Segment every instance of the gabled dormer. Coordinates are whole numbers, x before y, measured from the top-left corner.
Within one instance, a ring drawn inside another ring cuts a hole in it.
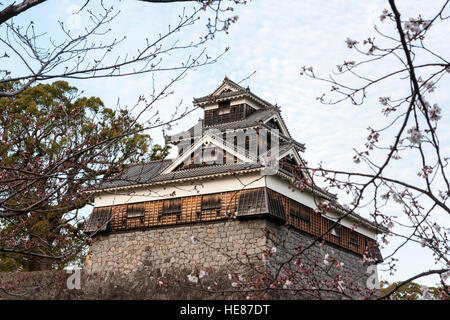
[[[194,105],[203,108],[204,112],[204,123],[205,127],[213,127],[219,124],[230,123],[247,119],[253,113],[258,110],[274,109],[275,107],[253,94],[249,88],[244,88],[226,77],[225,77],[221,85],[209,95],[199,98],[194,98]]]

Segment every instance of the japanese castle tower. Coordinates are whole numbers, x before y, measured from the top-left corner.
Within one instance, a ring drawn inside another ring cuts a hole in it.
[[[327,259],[341,268],[340,275],[365,288],[369,274],[368,265],[375,265],[382,260],[376,241],[378,234],[386,230],[339,205],[335,196],[316,186],[304,166],[302,155],[306,147],[292,137],[282,118],[280,109],[225,77],[220,86],[209,95],[194,99],[193,103],[204,110],[204,117],[188,131],[166,137],[166,142],[178,147],[178,158],[131,165],[116,179],[91,191],[94,197],[94,209],[84,229],[94,238],[83,269],[91,273],[112,273],[119,277],[131,278],[137,273],[157,271],[161,276],[186,269],[191,280],[216,271],[234,275],[250,268],[244,261],[253,261],[252,267],[267,271],[291,257],[290,264],[302,265],[323,263],[328,266]],[[274,280],[285,288],[287,284],[295,286],[294,277],[288,281],[285,274],[283,280]]]

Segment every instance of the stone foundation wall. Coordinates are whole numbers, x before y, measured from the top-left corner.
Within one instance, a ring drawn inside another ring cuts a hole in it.
[[[268,278],[278,284],[269,290],[255,291],[251,298],[296,299],[321,299],[362,298],[361,292],[356,287],[364,289],[368,278],[367,267],[361,263],[361,256],[327,244],[315,244],[300,255],[297,254],[312,243],[311,236],[271,221],[258,219],[254,220],[241,220],[136,231],[99,236],[94,239],[81,274],[81,288],[69,290],[67,280],[70,274],[63,270],[31,272],[0,273],[0,287],[5,289],[8,293],[0,290],[0,299],[244,299],[248,297],[248,289],[257,287],[256,283],[264,283]],[[337,278],[346,280],[343,294],[336,294],[339,290],[329,291],[329,284]],[[186,275],[199,276],[200,269],[208,274],[194,284]],[[327,254],[330,260],[328,264],[323,263]],[[336,262],[343,263],[343,267],[337,267]],[[326,289],[317,293],[314,288]],[[287,285],[286,278],[293,284]],[[310,273],[301,270],[315,270]]]
[[[249,221],[232,221],[144,230],[112,234],[95,238],[85,262],[84,270],[89,273],[114,273],[121,277],[126,277],[130,274],[143,271],[157,271],[163,276],[168,270],[179,269],[205,270],[220,269],[235,269],[240,263],[235,259],[236,255],[242,255],[244,252],[255,259],[261,255],[266,246],[266,240],[263,232],[267,223],[263,220],[253,220]]]
[[[301,249],[310,245],[313,238],[294,229],[263,219],[252,219],[173,227],[132,231],[95,237],[82,271],[88,275],[108,274],[117,279],[130,279],[130,286],[135,282],[142,282],[143,276],[152,274],[152,280],[176,273],[185,280],[188,274],[198,275],[201,270],[211,274],[218,271],[221,275],[234,274],[248,275],[252,273],[259,277],[270,277],[284,280],[288,274],[294,274],[291,280],[305,287],[313,288],[324,279],[327,284],[322,288],[329,288],[330,284],[341,279],[346,281],[345,293],[350,297],[360,297],[361,291],[367,287],[366,283],[369,276],[367,265],[363,265],[360,256],[346,250],[323,243],[313,245],[296,259],[292,258]],[[328,296],[317,296],[313,294],[291,290],[296,287],[284,287],[281,280],[280,290],[276,289],[273,298],[295,297],[300,298],[337,298],[332,291],[340,292],[340,288],[333,288]],[[313,274],[303,274],[299,271],[299,262],[306,268],[314,269]],[[330,262],[323,262],[327,256]],[[270,270],[270,274],[261,275]]]
[[[319,293],[311,292],[305,295],[299,292],[289,292],[280,297],[295,296],[302,296],[306,298],[320,299],[327,298],[352,298],[373,297],[379,293],[375,290],[369,290],[367,282],[370,277],[374,278],[374,283],[379,281],[377,275],[373,276],[375,267],[362,262],[362,257],[352,252],[324,242],[313,243],[313,237],[290,228],[268,221],[266,226],[269,231],[268,235],[267,246],[274,248],[275,253],[270,255],[266,266],[273,274],[277,273],[278,278],[291,274],[290,281],[304,288],[318,288],[326,289]],[[315,270],[311,275],[308,270]],[[337,282],[342,280],[342,286]],[[330,290],[328,294],[324,293]],[[291,288],[295,288],[294,284]]]

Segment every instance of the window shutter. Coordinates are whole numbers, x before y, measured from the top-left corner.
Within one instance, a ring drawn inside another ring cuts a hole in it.
[[[130,218],[137,217],[141,217],[145,215],[145,203],[136,203],[134,204],[128,204],[127,207],[127,217]]]
[[[181,208],[182,202],[181,198],[176,198],[178,199],[174,199],[164,200],[163,207],[163,214],[173,214],[177,213],[177,214],[181,213]]]
[[[292,200],[290,200],[290,216],[299,219],[303,221],[303,222],[310,223],[310,218],[312,210],[312,209],[308,207],[296,202]]]
[[[206,195],[202,196],[202,210],[220,209],[221,207],[221,195],[219,194],[216,194],[212,195]]]

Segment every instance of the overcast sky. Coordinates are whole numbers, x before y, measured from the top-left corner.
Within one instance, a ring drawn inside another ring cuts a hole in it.
[[[302,155],[311,165],[322,161],[327,168],[354,169],[352,148],[361,148],[366,140],[368,126],[382,125],[386,121],[380,113],[381,107],[377,101],[379,96],[386,96],[393,92],[401,92],[404,88],[393,83],[370,92],[366,105],[356,107],[347,103],[331,106],[322,105],[315,99],[328,89],[324,84],[299,75],[301,65],[312,66],[316,72],[326,74],[344,60],[351,60],[355,58],[344,43],[347,38],[361,40],[374,35],[373,25],[376,24],[393,34],[392,24],[381,23],[379,17],[383,9],[388,7],[387,1],[364,1],[352,0],[330,1],[306,0],[298,1],[276,0],[254,0],[245,6],[237,7],[234,13],[239,16],[238,22],[231,26],[229,34],[221,34],[208,44],[208,54],[213,55],[229,47],[229,51],[216,63],[190,72],[185,79],[174,87],[174,94],[157,106],[163,116],[167,118],[176,105],[181,101],[183,106],[190,106],[193,98],[211,93],[221,82],[225,75],[237,82],[256,71],[252,77],[242,83],[262,98],[281,107],[281,112],[293,137],[298,141],[306,144],[306,152]],[[143,43],[146,37],[154,38],[156,33],[165,31],[168,23],[173,23],[184,6],[191,8],[190,4],[174,4],[162,5],[143,3],[136,1],[109,1],[122,11],[111,26],[115,35],[127,35],[126,45],[121,48],[124,52]],[[147,74],[143,76],[73,82],[88,95],[98,96],[107,104],[115,106],[119,98],[121,105],[133,105],[141,94],[151,94],[152,76]],[[435,267],[432,257],[417,245],[410,245],[399,251],[398,271],[394,276],[381,272],[381,279],[402,280],[415,273]],[[73,6],[80,6],[83,1],[50,1],[20,18],[47,22],[42,27],[57,30],[56,18],[70,23]],[[420,12],[426,18],[444,1],[405,1],[396,1],[404,17],[416,16]],[[450,49],[449,38],[450,30],[448,24],[439,28],[429,40],[432,47],[445,55]],[[444,110],[442,123],[448,122],[448,115],[444,113],[449,101],[449,80],[441,83],[433,98]],[[172,132],[180,131],[193,125],[202,114],[200,110],[182,120]],[[400,178],[416,177],[416,169],[403,164],[393,172]],[[198,24],[179,36],[188,38],[205,33],[205,22],[201,20]],[[450,131],[447,127],[441,134],[442,148],[448,156],[450,148],[449,139]],[[390,69],[391,64],[366,68],[371,76]],[[165,83],[171,74],[157,74],[156,85]],[[162,143],[160,130],[151,133],[156,143]],[[436,279],[431,277],[421,281],[432,286]],[[449,219],[440,220],[449,227]],[[86,21],[84,16],[80,21],[81,27]],[[389,245],[382,253],[391,252]]]

